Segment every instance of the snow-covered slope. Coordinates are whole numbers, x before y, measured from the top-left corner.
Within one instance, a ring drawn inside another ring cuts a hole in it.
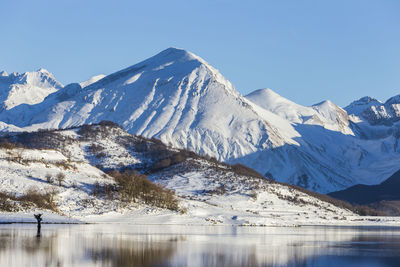
[[[310,194],[288,185],[281,184],[265,179],[242,167],[231,166],[208,160],[192,153],[178,162],[154,171],[154,167],[160,159],[172,158],[176,155],[183,155],[187,152],[169,148],[158,141],[131,135],[114,126],[98,125],[60,131],[43,131],[35,133],[22,133],[7,137],[11,141],[38,148],[13,148],[2,146],[0,150],[0,191],[20,195],[33,187],[42,192],[56,192],[54,198],[58,209],[61,214],[80,221],[93,222],[110,222],[184,224],[273,225],[282,226],[312,224],[357,224],[372,223],[371,218],[358,216],[347,209],[338,207],[315,194]],[[130,204],[119,201],[117,197],[112,199],[92,193],[97,184],[114,184],[113,180],[100,169],[116,167],[122,168],[129,167],[140,168],[151,173],[149,178],[155,182],[159,183],[176,192],[181,206],[185,210],[184,214],[153,207],[139,202]],[[56,183],[48,183],[48,177],[55,177],[62,172],[66,177],[61,186]],[[4,216],[7,221],[18,220],[18,214],[13,215],[0,213],[0,222]],[[393,219],[382,219],[381,223],[393,223]],[[28,208],[28,212],[32,213],[36,210]],[[96,168],[91,164],[101,164]],[[30,219],[22,216],[24,221]]]
[[[94,76],[87,80],[80,83],[78,84],[83,88],[92,84],[100,80],[106,76],[107,75],[101,74],[99,75]]]
[[[64,87],[63,85],[57,81],[51,73],[44,69],[39,69],[38,71],[32,72],[28,72],[20,74],[16,73],[8,74],[3,71],[0,75],[0,101],[1,109],[10,109],[21,104],[36,104],[42,102],[45,97],[54,92]]]

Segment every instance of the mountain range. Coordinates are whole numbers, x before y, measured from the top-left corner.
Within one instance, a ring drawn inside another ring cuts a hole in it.
[[[100,75],[83,82],[64,86],[55,80],[54,76],[46,70],[21,74],[0,73],[0,129],[4,132],[67,128],[109,120],[121,125],[127,132],[146,137],[154,137],[173,147],[186,149],[230,163],[242,163],[258,171],[268,178],[301,186],[314,191],[325,193],[344,189],[356,184],[378,184],[398,170],[400,165],[399,141],[400,96],[395,96],[383,103],[370,97],[364,97],[342,108],[328,100],[308,107],[297,104],[269,89],[261,89],[244,96],[217,70],[200,57],[181,49],[169,48],[154,56],[130,67],[106,76]]]

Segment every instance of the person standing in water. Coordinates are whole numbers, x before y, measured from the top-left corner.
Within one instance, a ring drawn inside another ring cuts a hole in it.
[[[36,217],[37,223],[37,237],[40,237],[41,235],[41,228],[42,214],[34,214],[35,219]]]

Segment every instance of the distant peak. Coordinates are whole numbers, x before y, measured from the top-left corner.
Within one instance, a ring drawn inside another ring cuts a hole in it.
[[[365,96],[363,97],[358,100],[352,102],[352,104],[368,104],[372,102],[380,102],[380,101],[376,99],[369,96]]]
[[[357,101],[361,102],[370,103],[368,102],[378,101],[378,100],[369,96],[365,96],[361,98]]]
[[[365,96],[353,102],[352,102],[347,106],[344,109],[351,114],[357,114],[361,112],[363,108],[366,108],[373,105],[378,105],[382,104],[382,102],[376,99],[369,96]]]
[[[180,48],[172,47],[170,47],[160,52],[159,54],[190,54],[188,55],[192,54],[192,53],[184,49]]]
[[[1,77],[7,77],[8,75],[9,74],[5,71],[1,71],[0,74]]]
[[[170,47],[166,49],[161,52],[161,53],[165,52],[166,53],[184,53],[188,52],[184,49],[175,47]]]
[[[162,58],[167,60],[176,61],[174,60],[185,61],[190,61],[194,60],[198,61],[203,64],[208,64],[205,60],[191,52],[184,49],[172,47],[171,47],[162,51],[151,58],[149,59],[156,59],[158,60]]]
[[[258,89],[252,92],[253,93],[275,93],[272,89],[268,88],[261,88],[263,89]]]
[[[38,72],[45,73],[46,74],[50,74],[50,73],[47,69],[41,68],[36,71]]]
[[[400,104],[400,95],[395,95],[397,96],[394,96],[388,99],[388,100],[384,103],[389,105],[396,104]]]
[[[324,101],[317,103],[311,106],[313,107],[317,107],[330,106],[339,107],[330,100],[324,100]]]
[[[280,95],[271,89],[269,88],[261,88],[263,89],[258,89],[246,95],[246,97],[250,96],[263,95],[280,96]]]
[[[300,107],[298,104],[280,95],[273,90],[269,88],[262,88],[264,89],[259,89],[254,91],[247,95],[245,97],[251,101],[265,108],[266,109],[270,109],[270,107],[284,104],[285,105]]]

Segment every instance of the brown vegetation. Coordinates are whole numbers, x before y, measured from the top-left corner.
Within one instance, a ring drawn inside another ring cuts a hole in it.
[[[17,195],[4,192],[0,192],[0,211],[6,211],[11,212],[20,210],[20,208],[28,208],[34,206],[38,208],[43,209],[51,210],[57,212],[57,208],[54,202],[54,196],[58,193],[54,190],[48,189],[43,192],[39,191],[36,187],[32,187],[24,194],[20,196],[15,196]]]
[[[114,192],[118,191],[117,190],[116,186],[114,184],[106,183],[100,184],[102,183],[96,182],[95,181],[92,191],[92,195],[97,197],[98,196],[105,196],[107,199],[112,200],[114,199]]]
[[[179,211],[178,201],[175,196],[174,192],[162,186],[153,183],[144,175],[134,171],[128,171],[120,172],[115,170],[108,173],[113,177],[117,183],[117,189],[119,194],[122,201],[131,202],[143,201],[144,203],[162,208],[166,208],[172,210]]]
[[[17,148],[17,146],[13,143],[10,142],[6,139],[1,139],[0,142],[0,148],[3,149],[7,149],[9,150]]]
[[[283,184],[311,196],[320,200],[331,204],[337,207],[349,210],[353,212],[362,216],[385,216],[385,214],[384,213],[380,211],[367,206],[361,205],[356,205],[348,203],[348,202],[333,198],[329,196],[324,194],[320,194],[316,192],[308,190],[304,188],[297,186],[285,184]]]
[[[47,173],[45,177],[47,182],[50,184],[52,184],[54,181],[53,176],[52,178],[51,174]]]
[[[59,172],[56,177],[57,183],[58,181],[59,186],[62,186],[62,184],[65,180],[66,177],[64,173],[60,172]]]
[[[233,164],[235,165],[231,165],[231,169],[235,174],[252,177],[260,178],[265,179],[265,177],[264,176],[253,169],[246,166],[242,164]]]

